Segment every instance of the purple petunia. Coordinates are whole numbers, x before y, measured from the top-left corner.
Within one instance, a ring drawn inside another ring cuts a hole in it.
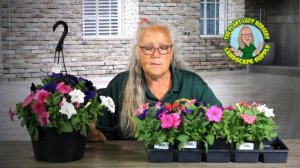
[[[92,90],[88,90],[90,91],[85,92],[86,97],[85,95],[84,100],[87,101],[94,98],[96,96],[96,92]]]

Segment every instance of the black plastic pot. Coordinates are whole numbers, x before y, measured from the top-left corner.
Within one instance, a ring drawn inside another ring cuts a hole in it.
[[[169,149],[156,149],[152,146],[154,145],[148,145],[146,151],[147,149],[148,158],[150,162],[173,162],[173,148],[170,144],[169,146]]]
[[[208,150],[205,156],[204,155],[204,159],[206,162],[213,163],[228,163],[230,160],[231,144],[228,143],[227,144],[225,139],[216,139],[212,145],[208,145]]]
[[[181,150],[177,150],[178,162],[189,163],[194,163],[201,162],[202,158],[202,150],[198,149],[183,149]]]
[[[67,162],[79,160],[83,157],[86,144],[86,138],[78,132],[65,133],[59,134],[56,129],[52,128],[45,128],[47,129],[42,129],[40,132],[39,140],[37,141],[31,140],[33,148],[34,154],[35,159],[40,161],[49,162]]]
[[[271,148],[266,149],[265,148],[261,154],[260,161],[264,162],[265,163],[285,163],[287,162],[288,154],[288,149],[286,145],[278,138],[277,138],[271,142]]]

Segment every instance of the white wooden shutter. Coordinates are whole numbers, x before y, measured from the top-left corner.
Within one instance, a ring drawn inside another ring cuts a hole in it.
[[[83,32],[83,36],[94,36],[98,37],[117,36],[121,36],[122,34],[122,25],[121,4],[122,0],[84,0]]]

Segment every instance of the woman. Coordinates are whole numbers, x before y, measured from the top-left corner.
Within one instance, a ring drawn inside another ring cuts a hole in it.
[[[237,51],[233,46],[231,49],[235,54],[237,56],[243,56],[241,57],[245,59],[249,59],[253,58],[253,53],[255,53],[255,55],[259,54],[262,48],[262,43],[259,43],[257,49],[254,45],[254,39],[252,31],[250,27],[248,26],[243,26],[240,31],[239,34],[238,39],[239,47]]]
[[[150,21],[146,19],[143,19],[140,24],[137,33],[135,45],[133,49],[129,64],[128,71],[118,74],[109,84],[107,88],[107,96],[113,97],[116,107],[116,111],[114,114],[107,112],[99,120],[97,127],[101,132],[96,131],[92,131],[90,135],[94,135],[94,140],[119,139],[133,139],[135,125],[130,116],[137,110],[138,106],[146,102],[155,102],[159,101],[163,102],[169,102],[173,103],[176,99],[182,98],[186,98],[190,99],[195,98],[209,103],[212,105],[216,105],[221,106],[221,104],[207,85],[197,74],[183,69],[182,60],[181,62],[180,57],[175,39],[174,33],[168,24],[158,21]]]

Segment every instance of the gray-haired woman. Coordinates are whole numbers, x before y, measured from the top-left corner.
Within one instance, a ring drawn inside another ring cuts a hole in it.
[[[155,102],[160,101],[163,103],[168,102],[172,103],[176,100],[182,98],[193,99],[195,98],[213,105],[221,106],[221,104],[207,85],[198,74],[183,69],[183,63],[180,58],[177,43],[174,32],[170,25],[158,20],[154,20],[142,19],[137,30],[136,38],[129,64],[128,70],[117,75],[109,84],[106,91],[108,96],[112,97],[116,106],[116,113],[107,112],[100,118],[95,129],[95,125],[91,126],[89,140],[95,140],[118,139],[134,139],[135,124],[131,119],[132,114],[138,109],[138,106],[146,102]]]

